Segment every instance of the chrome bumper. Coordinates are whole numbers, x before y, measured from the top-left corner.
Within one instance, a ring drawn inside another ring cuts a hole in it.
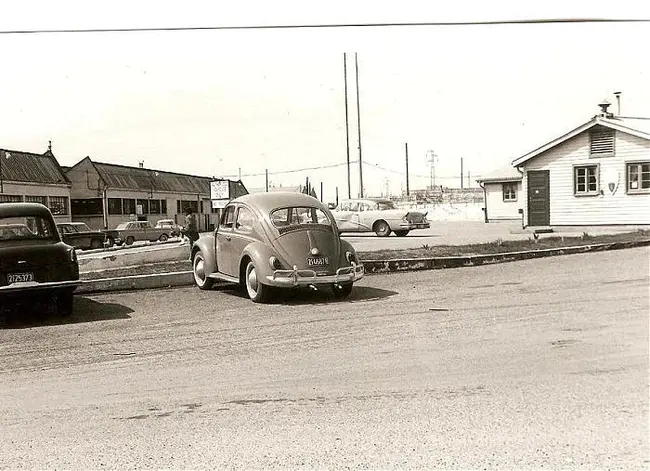
[[[0,294],[11,293],[33,290],[75,288],[81,284],[81,280],[71,280],[69,281],[43,282],[17,282],[4,286],[0,286]]]
[[[296,268],[289,270],[275,270],[273,274],[266,277],[266,284],[278,287],[290,287],[305,286],[323,284],[330,284],[354,282],[360,279],[364,276],[364,268],[362,264],[354,264],[349,267],[339,268],[335,275],[325,275],[319,276],[314,270],[306,269],[301,270]]]

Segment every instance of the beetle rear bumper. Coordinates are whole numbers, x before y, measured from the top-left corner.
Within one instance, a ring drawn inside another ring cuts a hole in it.
[[[354,264],[349,267],[339,268],[335,275],[319,275],[313,270],[306,269],[302,270],[295,268],[291,270],[275,270],[273,274],[266,277],[266,284],[278,287],[289,287],[306,286],[320,284],[329,284],[355,282],[364,276],[364,267],[360,264]]]

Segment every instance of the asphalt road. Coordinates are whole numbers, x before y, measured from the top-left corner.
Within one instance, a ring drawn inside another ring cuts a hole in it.
[[[22,312],[0,331],[0,467],[13,469],[158,468],[372,468],[460,468],[647,469],[650,465],[648,452],[649,249],[639,248],[466,268],[365,277],[347,302],[336,302],[326,293],[301,293],[283,298],[270,305],[255,305],[228,287],[202,292],[194,288],[80,296],[72,317],[64,321]]]

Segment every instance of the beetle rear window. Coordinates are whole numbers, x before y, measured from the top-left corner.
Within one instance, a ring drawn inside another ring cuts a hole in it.
[[[0,218],[0,241],[38,239],[53,239],[56,232],[50,221],[44,218],[37,216],[25,216],[21,217]]]
[[[275,210],[270,215],[272,223],[278,228],[290,226],[297,226],[318,224],[330,226],[331,222],[325,213],[321,209],[309,207],[292,207],[288,208],[283,208]]]

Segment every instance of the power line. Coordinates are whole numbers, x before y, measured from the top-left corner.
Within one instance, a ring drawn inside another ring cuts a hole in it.
[[[345,163],[332,164],[312,167],[300,168],[273,172],[269,171],[268,175],[273,175],[288,174],[301,172],[306,171],[326,169],[339,167],[341,166],[348,165],[346,161]],[[268,174],[266,171],[259,173],[241,174],[241,178],[242,177],[251,177],[264,176]],[[224,175],[220,177],[222,178],[239,177],[240,175],[239,174],[235,175]],[[358,160],[351,160],[350,163],[354,163],[358,162]]]
[[[101,33],[152,32],[207,31],[230,30],[230,31],[245,30],[308,29],[368,28],[405,27],[429,27],[462,26],[516,25],[537,24],[616,23],[650,22],[650,19],[628,18],[617,19],[613,18],[542,18],[538,19],[503,20],[483,21],[419,22],[366,23],[298,24],[258,25],[223,26],[164,27],[105,28],[24,29],[8,30],[0,30],[0,34],[7,35],[48,34],[93,33]]]

